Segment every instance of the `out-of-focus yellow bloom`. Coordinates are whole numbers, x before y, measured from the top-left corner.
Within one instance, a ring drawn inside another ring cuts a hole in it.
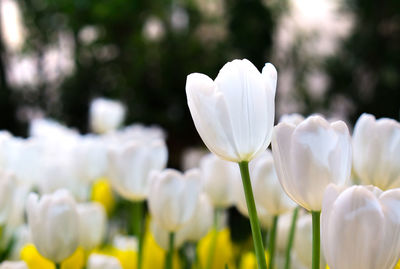
[[[28,265],[29,269],[55,269],[55,266],[53,262],[41,256],[33,244],[28,244],[22,248],[21,253],[21,259]],[[67,258],[62,264],[61,269],[78,269],[83,268],[85,264],[85,260],[84,251],[80,246],[71,257]]]
[[[257,269],[257,261],[254,252],[246,252],[242,257],[240,263],[240,269]],[[267,253],[265,250],[265,257],[268,264],[269,258],[268,251]]]
[[[150,232],[147,232],[144,239],[143,256],[143,261],[142,268],[145,269],[163,269],[165,265],[164,260],[166,255],[166,251],[159,246],[158,245],[155,240],[153,236]],[[180,263],[179,256],[177,252],[177,251],[174,252],[173,261],[173,269],[177,269],[181,268]]]
[[[216,245],[213,262],[211,268],[216,269],[225,268],[225,264],[229,266],[229,268],[234,268],[234,261],[233,248],[232,243],[230,239],[230,233],[229,229],[224,229],[219,231],[217,237]],[[199,241],[198,245],[198,249],[199,261],[201,265],[201,269],[205,267],[207,262],[209,248],[211,243],[212,237],[212,229],[204,238]]]
[[[400,269],[400,259],[399,261],[394,269]]]
[[[104,248],[100,250],[96,250],[93,252],[112,256],[113,256],[117,258],[120,262],[123,269],[135,269],[137,264],[137,254],[135,251],[131,250],[123,250],[110,246]]]
[[[109,215],[113,210],[115,205],[115,201],[110,183],[109,182],[106,178],[101,178],[95,182],[92,187],[91,196],[91,200],[94,201],[98,202],[102,204],[106,210],[106,211]]]

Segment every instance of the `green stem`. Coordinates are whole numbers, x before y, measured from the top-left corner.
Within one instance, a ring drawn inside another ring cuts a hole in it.
[[[312,242],[312,269],[319,269],[320,263],[320,216],[321,212],[319,211],[311,211],[312,217],[312,235],[313,233]]]
[[[271,231],[269,237],[268,251],[269,255],[269,264],[268,268],[273,269],[274,267],[275,246],[276,242],[276,238],[278,221],[279,216],[277,215],[276,214],[273,218],[273,223]]]
[[[248,211],[251,227],[255,252],[257,260],[258,268],[261,269],[266,269],[267,267],[265,257],[262,237],[255,204],[253,194],[250,178],[249,170],[247,161],[243,161],[238,163],[239,164],[242,180]]]
[[[212,268],[212,266],[214,259],[217,239],[218,233],[218,223],[219,215],[219,211],[216,207],[216,209],[214,209],[214,218],[213,225],[212,236],[210,244],[208,251],[207,261],[206,265],[206,269],[208,269]]]
[[[57,269],[61,269],[61,263],[55,263],[55,268]]]
[[[173,252],[174,250],[174,232],[170,232],[169,235],[169,246],[166,258],[165,264],[165,268],[168,269],[172,269]]]
[[[135,201],[133,202],[132,203],[132,229],[133,235],[135,235],[138,240],[138,250],[137,269],[141,269],[142,261],[143,244],[144,232],[144,224],[143,226],[144,218],[144,202],[142,201]]]
[[[289,234],[288,241],[287,245],[286,252],[285,269],[290,269],[291,255],[291,250],[293,245],[296,227],[298,212],[299,208],[297,207],[296,207],[293,212],[291,225]]]

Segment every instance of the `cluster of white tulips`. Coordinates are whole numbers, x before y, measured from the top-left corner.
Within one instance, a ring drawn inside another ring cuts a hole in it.
[[[0,268],[78,268],[101,269],[182,268],[209,269],[213,268],[324,269],[327,265],[332,269],[394,269],[400,257],[400,188],[400,123],[390,119],[375,120],[374,116],[365,114],[360,117],[351,136],[347,126],[343,121],[328,121],[318,114],[305,118],[297,114],[283,116],[274,128],[274,102],[278,73],[272,64],[266,64],[261,73],[247,60],[234,60],[223,67],[215,80],[198,73],[188,75],[186,87],[188,104],[196,129],[211,153],[202,154],[191,169],[182,172],[167,168],[168,154],[165,132],[157,127],[145,127],[139,124],[122,127],[126,108],[119,102],[103,99],[93,100],[90,110],[90,122],[93,134],[81,135],[74,130],[48,119],[35,120],[31,124],[29,138],[15,138],[5,130],[0,134]],[[253,245],[230,241],[226,210],[234,206],[250,220]],[[117,199],[129,206],[129,213],[114,216]]]

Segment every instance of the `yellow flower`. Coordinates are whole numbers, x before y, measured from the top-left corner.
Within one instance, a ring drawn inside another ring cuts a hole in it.
[[[142,268],[145,269],[162,269],[165,267],[164,260],[166,255],[166,251],[159,246],[158,245],[155,240],[153,236],[150,232],[147,232],[144,239],[143,256],[143,261]],[[179,256],[177,252],[177,251],[174,252],[173,261],[173,269],[177,269],[181,268],[180,263]]]
[[[95,182],[92,187],[91,198],[91,200],[98,202],[102,204],[106,210],[106,211],[109,215],[113,210],[115,205],[115,201],[112,190],[111,186],[106,178],[101,178]]]
[[[234,268],[234,259],[232,243],[230,239],[230,233],[229,229],[224,229],[218,232],[216,246],[216,250],[211,268],[216,269],[225,268],[225,264],[229,266],[229,268]],[[199,261],[201,265],[201,269],[205,267],[207,262],[209,248],[211,243],[213,231],[211,230],[204,238],[199,241],[198,245],[198,249]]]
[[[25,261],[29,269],[55,269],[55,266],[53,262],[41,256],[33,244],[26,244],[22,249],[20,254],[23,261]],[[72,256],[68,258],[62,263],[61,268],[64,269],[78,269],[83,268],[85,264],[84,250],[79,246]]]

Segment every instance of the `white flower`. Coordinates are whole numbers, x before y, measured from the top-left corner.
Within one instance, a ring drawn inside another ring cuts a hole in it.
[[[233,163],[223,160],[222,160],[215,155],[211,153],[202,158],[200,162],[201,176],[203,187],[205,192],[209,197],[213,205],[220,208],[226,208],[230,206],[234,203],[235,199],[235,182],[233,181],[240,180],[240,173],[238,167]]]
[[[206,235],[210,229],[213,223],[214,211],[209,199],[204,193],[199,196],[199,200],[197,204],[197,208],[193,216],[188,223],[183,226],[181,230],[177,234],[182,233],[184,238],[189,241],[196,242],[198,241]]]
[[[89,256],[88,263],[88,269],[122,269],[122,267],[118,259],[112,256],[100,254],[96,254],[94,253]]]
[[[150,212],[154,220],[164,229],[170,232],[175,232],[191,219],[195,213],[198,201],[198,197],[200,193],[200,178],[199,171],[194,169],[188,171],[183,174],[173,169],[167,169],[158,173],[154,173],[148,199]]]
[[[282,122],[289,123],[295,125],[297,125],[302,122],[305,118],[300,114],[296,113],[291,113],[293,114],[285,114],[281,116],[279,121],[280,123]]]
[[[385,190],[400,187],[400,123],[394,120],[385,118],[375,120],[374,115],[363,114],[358,120],[355,126],[353,136],[353,160],[354,170],[363,184],[371,184]]]
[[[187,77],[186,90],[188,105],[197,130],[209,150],[223,159],[236,162],[249,161],[267,148],[270,143],[274,119],[274,102],[277,79],[277,72],[273,64],[266,64],[261,74],[249,60],[243,60],[235,60],[226,64],[220,71],[215,81],[203,74],[195,73],[191,74]]]
[[[340,184],[344,185],[348,180],[350,176],[351,166],[351,141],[348,129],[345,123],[341,121],[330,123],[320,116],[311,116],[296,126],[288,123],[280,123],[275,127],[272,142],[272,148],[275,166],[279,180],[283,188],[290,198],[306,209],[312,211],[321,211],[323,193],[326,187],[330,183]]]
[[[104,177],[106,174],[108,162],[107,153],[107,145],[105,140],[101,137],[88,135],[81,138],[76,146],[76,151],[75,155],[77,159],[78,173],[80,180],[92,182],[101,177]]]
[[[11,215],[13,214],[12,210],[15,202],[15,196],[16,190],[15,177],[10,173],[4,171],[0,171],[0,226],[4,226],[8,220]]]
[[[83,203],[77,205],[77,210],[79,217],[79,228],[80,246],[87,250],[91,250],[96,247],[100,245],[104,237],[106,230],[107,219],[106,218],[106,213],[104,207],[100,204],[94,202],[92,203]]]
[[[169,248],[169,231],[166,230],[161,227],[156,221],[152,221],[150,225],[151,231],[152,234],[157,244],[163,249],[167,251]],[[183,234],[180,229],[175,235],[174,240],[174,249],[178,249],[179,248],[184,244],[185,240],[184,234]]]
[[[327,262],[331,269],[393,269],[398,262],[400,250],[400,202],[400,189],[395,189],[384,192],[377,188],[372,186],[353,186],[343,191],[332,184],[327,189],[324,196],[321,218],[321,242]]]
[[[79,219],[74,198],[65,190],[59,190],[52,194],[42,196],[40,200],[37,194],[31,193],[28,198],[27,205],[28,222],[30,229],[30,233],[34,244],[41,255],[57,263],[61,262],[73,254],[77,247],[79,242]]]
[[[28,269],[28,268],[27,264],[23,261],[5,261],[1,263],[0,268],[1,269]]]
[[[167,148],[164,141],[160,139],[156,139],[151,141],[136,141],[109,149],[109,176],[111,184],[120,195],[127,199],[134,201],[140,201],[145,199],[148,195],[150,183],[150,173],[153,171],[160,171],[165,168],[167,162],[168,154]]]
[[[120,102],[102,98],[98,98],[93,100],[90,106],[90,125],[94,132],[99,133],[107,133],[116,130],[122,123],[124,119],[125,115],[125,108]]]
[[[282,188],[275,171],[274,163],[271,151],[267,150],[254,159],[250,164],[251,179],[254,192],[254,197],[257,205],[261,205],[272,215],[280,215],[285,213],[293,209],[296,205],[287,195]]]

